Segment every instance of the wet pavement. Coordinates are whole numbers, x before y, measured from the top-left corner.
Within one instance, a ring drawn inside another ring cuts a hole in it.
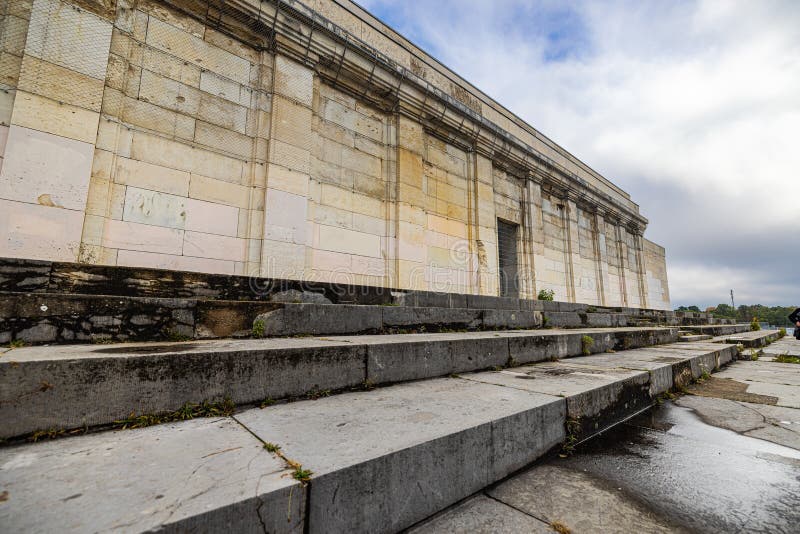
[[[567,528],[563,532],[582,533],[678,532],[729,533],[800,533],[800,410],[780,401],[800,393],[800,364],[781,364],[763,361],[732,363],[727,369],[729,378],[714,378],[692,387],[696,395],[686,395],[657,407],[578,447],[569,458],[551,457],[436,516],[418,527],[417,532],[553,532],[553,525]],[[800,342],[786,339],[773,345],[771,353],[800,352]]]

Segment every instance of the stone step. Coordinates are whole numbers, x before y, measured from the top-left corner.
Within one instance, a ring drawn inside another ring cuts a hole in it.
[[[658,395],[729,362],[737,350],[734,345],[673,344],[522,366],[511,369],[405,383],[377,389],[241,411],[228,418],[194,420],[140,429],[97,433],[60,440],[0,447],[0,473],[8,499],[0,509],[0,522],[11,531],[101,531],[119,529],[136,532],[148,530],[262,532],[398,532],[521,469],[561,443],[570,446],[649,407]],[[309,484],[300,484],[291,477],[300,468],[311,472]]]
[[[713,336],[705,334],[688,334],[679,336],[679,342],[689,342],[704,341],[713,339]]]
[[[559,313],[618,313],[630,317],[648,318],[655,323],[668,325],[701,324],[710,320],[708,314],[701,313],[592,305],[588,304],[524,299],[517,298],[398,289],[337,283],[313,282],[232,275],[210,274],[146,268],[0,258],[0,291],[17,293],[106,295],[124,297],[172,298],[317,303],[492,309],[526,310]]]
[[[749,331],[736,334],[719,335],[713,338],[715,342],[740,344],[748,348],[756,348],[763,347],[779,339],[780,335],[779,330],[761,330],[757,331]]]
[[[527,310],[396,306],[300,303],[184,298],[178,299],[76,294],[0,293],[0,343],[21,341],[27,344],[129,341],[153,341],[265,336],[389,333],[412,330],[433,331],[536,328],[542,326],[542,312]],[[578,321],[577,326],[610,326],[610,321]],[[254,332],[254,323],[259,317],[261,325]]]
[[[21,342],[28,344],[57,343],[153,341],[238,337],[388,333],[419,331],[435,332],[535,328],[543,326],[561,328],[621,327],[630,326],[657,326],[649,320],[638,321],[623,313],[601,311],[585,312],[581,311],[547,312],[519,309],[433,307],[412,306],[305,303],[231,300],[199,298],[167,298],[45,293],[7,293],[0,293],[0,343]]]
[[[429,378],[503,366],[675,342],[676,328],[628,328],[450,333],[220,340],[177,343],[42,346],[13,349],[0,356],[0,438],[9,438],[41,431],[56,431],[110,424],[132,414],[153,414],[176,411],[187,403],[216,402],[227,398],[238,406],[267,400],[317,395],[374,385]]]
[[[706,324],[692,325],[685,325],[680,328],[683,330],[689,331],[695,334],[718,336],[734,334],[750,331],[751,327],[749,323],[744,324],[718,324],[710,325]]]

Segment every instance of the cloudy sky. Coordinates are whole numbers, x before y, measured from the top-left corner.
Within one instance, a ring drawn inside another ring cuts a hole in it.
[[[729,289],[735,289],[736,303],[800,305],[800,1],[644,1],[484,0],[358,0],[360,4],[631,194],[650,221],[646,237],[666,247],[673,306],[696,304],[703,307],[729,301]]]

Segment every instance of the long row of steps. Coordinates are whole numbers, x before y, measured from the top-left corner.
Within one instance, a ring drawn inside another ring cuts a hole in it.
[[[142,531],[162,529],[183,532],[397,532],[519,470],[555,448],[579,442],[651,406],[661,394],[715,370],[737,356],[735,344],[673,343],[562,359],[429,379],[258,408],[239,407],[233,415],[197,419],[130,430],[105,431],[35,443],[13,444],[0,448],[0,481],[6,500],[0,508],[0,523],[11,531]],[[183,401],[170,361],[186,352],[159,351],[156,343],[151,353],[91,354],[84,345],[50,356],[44,348],[13,349],[2,356],[3,421],[15,421],[13,434],[41,425],[25,423],[27,410],[23,402],[15,403],[16,415],[6,409],[9,389],[17,379],[69,364],[77,377],[101,376],[115,381],[130,375],[150,380],[148,373],[121,366],[117,372],[98,365],[97,357],[129,363],[141,357],[161,362],[162,397]],[[84,388],[54,402],[38,402],[64,388],[61,383],[26,397],[31,406],[47,406],[61,417],[82,414],[93,405],[109,419],[104,403],[129,408],[128,400],[117,402],[113,391],[88,380]],[[395,369],[425,369],[425,361],[448,361],[430,368],[448,369],[455,354],[489,354],[483,334],[462,334],[441,341],[460,344],[458,350],[434,355],[402,350],[403,364]],[[262,376],[263,385],[295,381],[314,371],[315,361],[298,362],[278,377]],[[282,340],[290,347],[305,342],[307,349],[349,345],[344,338],[336,345],[317,338]],[[551,346],[568,347],[577,333],[549,332]],[[498,344],[535,343],[519,333],[498,333]],[[364,341],[368,347],[410,343],[395,339]],[[585,332],[596,340],[610,339],[611,332]],[[127,398],[128,386],[117,382],[120,399]],[[216,370],[203,377],[213,382],[221,378]],[[23,376],[4,373],[24,368]],[[37,409],[32,419],[47,417]],[[196,367],[188,373],[206,374]],[[240,351],[253,360],[255,353]],[[72,427],[75,418],[61,424]]]

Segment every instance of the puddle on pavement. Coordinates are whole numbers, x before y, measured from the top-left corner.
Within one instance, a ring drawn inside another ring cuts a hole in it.
[[[640,499],[649,507],[675,524],[698,532],[797,532],[800,521],[800,451],[705,424],[691,409],[666,403],[580,446],[574,455],[564,460],[551,460],[554,465],[579,470],[609,482]]]

